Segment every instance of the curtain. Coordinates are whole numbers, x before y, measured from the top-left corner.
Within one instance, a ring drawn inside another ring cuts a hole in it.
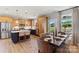
[[[75,45],[79,45],[78,42],[79,44],[79,10],[76,6],[74,9],[73,7],[73,42]]]

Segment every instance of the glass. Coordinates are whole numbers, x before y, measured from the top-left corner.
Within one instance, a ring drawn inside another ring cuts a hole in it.
[[[48,20],[48,31],[50,32],[54,32],[55,31],[55,27],[56,19],[52,19]]]
[[[71,32],[72,30],[72,17],[70,16],[63,16],[61,22],[61,31],[64,32]]]

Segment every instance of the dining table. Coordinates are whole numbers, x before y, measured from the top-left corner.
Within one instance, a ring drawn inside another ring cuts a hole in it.
[[[47,42],[54,47],[54,51],[52,52],[56,52],[57,48],[61,47],[63,44],[63,42],[64,44],[67,38],[68,40],[69,35],[60,35],[55,37],[52,35],[49,34],[45,36],[50,36],[50,38],[44,38],[44,41]]]

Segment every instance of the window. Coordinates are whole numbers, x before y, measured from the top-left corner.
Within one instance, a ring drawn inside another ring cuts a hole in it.
[[[67,32],[71,32],[72,30],[72,17],[70,16],[63,16],[61,22],[61,31]]]
[[[55,30],[55,23],[56,19],[52,19],[48,20],[48,31],[50,32],[54,32]]]

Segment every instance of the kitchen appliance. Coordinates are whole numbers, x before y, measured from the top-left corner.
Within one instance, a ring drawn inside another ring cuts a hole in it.
[[[0,37],[1,39],[8,38],[10,37],[10,33],[11,27],[10,23],[4,22],[3,24],[1,21],[0,26]]]

